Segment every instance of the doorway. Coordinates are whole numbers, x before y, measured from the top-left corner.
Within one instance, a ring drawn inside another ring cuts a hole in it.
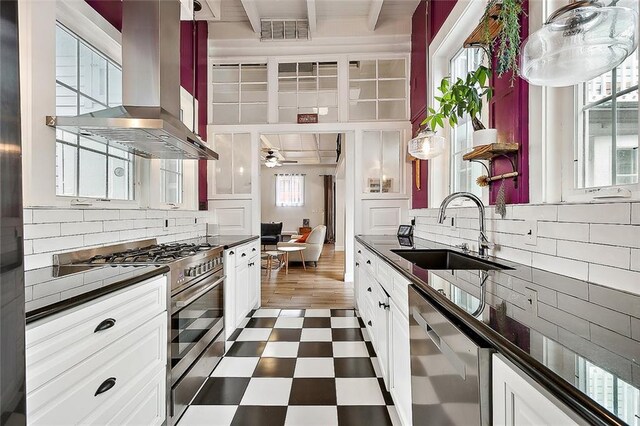
[[[345,154],[343,148],[345,135],[340,133],[265,133],[260,135],[260,217],[263,242],[270,243],[263,246],[262,293],[262,306],[284,308],[353,308],[353,283],[345,283]],[[275,241],[267,234],[278,232]]]

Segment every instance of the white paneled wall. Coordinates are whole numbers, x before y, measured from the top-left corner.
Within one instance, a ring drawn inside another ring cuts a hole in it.
[[[163,243],[198,237],[206,235],[206,224],[213,221],[212,212],[205,211],[129,210],[59,209],[24,209],[24,229],[25,271],[52,265],[53,254],[91,247],[107,245],[136,240],[151,238],[157,238],[158,242]]]
[[[489,240],[497,245],[489,252],[495,256],[541,269],[634,293],[640,294],[640,203],[623,203],[523,205],[508,206],[506,219],[502,219],[493,212],[493,207],[487,208],[487,228]],[[447,219],[444,224],[437,224],[438,209],[427,209],[411,210],[408,216],[416,218],[415,236],[451,245],[458,245],[464,242],[468,243],[472,250],[477,251],[478,225],[478,212],[476,207],[452,207],[447,210]],[[450,226],[452,217],[455,226]]]

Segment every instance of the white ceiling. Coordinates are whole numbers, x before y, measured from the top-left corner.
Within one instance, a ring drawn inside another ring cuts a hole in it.
[[[374,28],[379,21],[400,16],[411,16],[415,10],[420,0],[205,0],[207,6],[214,4],[219,7],[219,13],[210,11],[214,7],[205,7],[198,15],[198,19],[229,22],[250,21],[250,16],[255,20],[272,18],[279,19],[314,19],[308,15],[310,11],[315,14],[316,21],[325,20],[335,18],[361,17],[367,19]]]
[[[264,149],[275,148],[281,160],[288,160],[297,161],[299,165],[320,164],[335,165],[337,156],[336,150],[338,133],[324,133],[320,134],[308,133],[297,133],[295,134],[267,134],[261,136],[261,145],[263,149],[263,153],[262,157],[264,158]]]

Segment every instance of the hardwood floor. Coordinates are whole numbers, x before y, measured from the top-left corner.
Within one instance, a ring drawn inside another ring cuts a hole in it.
[[[308,262],[306,272],[303,268],[301,263],[290,263],[289,268],[289,274],[285,275],[285,268],[272,272],[271,276],[267,276],[266,272],[263,268],[261,277],[262,289],[262,307],[289,308],[327,308],[346,309],[354,307],[353,283],[343,283],[344,265],[344,252],[336,252],[333,245],[325,245],[323,252],[318,262],[317,269]],[[263,261],[263,267],[267,263]]]

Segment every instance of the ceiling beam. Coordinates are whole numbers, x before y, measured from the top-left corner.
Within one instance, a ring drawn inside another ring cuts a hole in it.
[[[241,0],[243,7],[253,29],[255,33],[261,33],[261,26],[260,17],[257,8],[255,0]]]
[[[309,32],[313,35],[316,31],[317,26],[316,7],[316,1],[314,0],[306,0],[307,8],[307,12],[309,27]]]
[[[212,15],[213,15],[213,19],[218,20],[222,19],[221,18],[221,0],[205,0],[205,2],[211,11]]]
[[[384,0],[372,0],[372,1],[368,17],[368,28],[370,31],[374,31],[378,22],[383,3]]]

